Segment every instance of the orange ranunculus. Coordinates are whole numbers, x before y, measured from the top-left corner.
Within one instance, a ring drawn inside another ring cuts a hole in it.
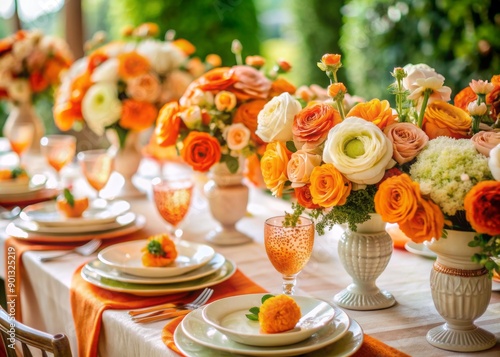
[[[432,239],[433,238],[438,239],[441,237],[444,226],[444,216],[438,205],[431,201],[421,200],[421,201],[414,215],[406,220],[399,223],[399,228],[410,238],[417,243],[421,243]]]
[[[43,75],[41,72],[34,72],[30,75],[29,80],[30,86],[33,92],[36,93],[42,92],[44,90],[49,86],[49,82],[47,80]]]
[[[348,113],[345,117],[350,117],[352,116],[359,117],[366,120],[371,122],[376,125],[382,130],[387,126],[396,122],[397,116],[398,115],[394,114],[390,106],[390,103],[386,100],[374,99],[368,102],[356,104]]]
[[[336,65],[340,64],[341,59],[341,55],[339,54],[324,54],[322,57],[321,61],[324,65],[329,66]]]
[[[59,60],[54,57],[54,58],[49,59],[46,63],[45,69],[44,72],[44,76],[50,85],[51,84],[55,84],[59,82],[59,78],[62,71],[66,68],[67,68],[64,62],[60,60]]]
[[[500,114],[500,75],[494,75],[491,80],[491,83],[495,86],[493,90],[486,96],[486,103],[491,106],[491,115],[494,120],[496,120]]]
[[[155,133],[157,140],[157,144],[163,147],[175,145],[178,137],[181,121],[179,114],[182,111],[178,103],[174,101],[166,104],[161,108],[158,116],[156,125],[155,129]]]
[[[295,195],[297,199],[298,204],[308,209],[316,209],[321,208],[321,206],[312,202],[312,196],[310,190],[310,185],[303,185],[305,186],[297,187],[295,189]]]
[[[192,167],[196,171],[206,172],[215,164],[219,162],[221,157],[221,148],[218,140],[207,133],[203,132],[192,131],[183,141],[183,147],[181,151],[181,155],[184,161]]]
[[[439,136],[446,136],[458,139],[470,137],[469,133],[472,120],[470,116],[463,110],[443,101],[437,101],[428,105],[425,111],[422,128],[431,140]]]
[[[158,111],[154,105],[148,102],[143,101],[139,101],[132,99],[127,99],[123,101],[122,114],[118,124],[125,129],[136,130],[143,130],[148,128],[153,124],[157,117]]]
[[[194,92],[195,89],[200,89],[204,91],[218,91],[223,90],[227,88],[235,82],[236,82],[236,78],[232,75],[231,68],[227,67],[219,67],[211,70],[207,72],[203,75],[194,81],[189,87],[183,97],[189,98],[191,93],[189,92]]]
[[[331,128],[342,121],[340,114],[332,105],[322,102],[318,102],[303,109],[295,116],[292,129],[293,134],[299,141],[313,143],[320,143],[325,140]]]
[[[476,231],[480,233],[485,233],[494,236],[500,234],[500,181],[482,181],[473,187],[466,195],[464,201],[464,206],[466,213],[466,218],[474,229]]]
[[[188,56],[192,55],[196,50],[195,46],[192,43],[185,39],[177,39],[172,42],[172,44],[178,48],[185,54]]]
[[[74,103],[81,103],[88,89],[91,87],[92,83],[90,79],[90,75],[88,72],[84,72],[79,76],[74,79],[71,85],[70,101]]]
[[[88,57],[88,59],[87,70],[91,73],[100,65],[104,62],[109,58],[107,54],[100,50],[98,50],[91,53]]]
[[[419,184],[411,180],[410,176],[406,174],[395,176],[393,176],[387,179],[379,185],[379,188],[375,195],[374,201],[376,213],[379,213],[384,221],[390,223],[396,223],[404,221],[410,217],[413,217],[417,210],[419,204],[422,199],[421,197]]]
[[[316,166],[313,170],[310,177],[310,190],[313,203],[320,205],[322,207],[329,207],[344,205],[351,191],[352,186],[351,182],[347,179],[337,170],[333,164],[325,164],[320,166]]]
[[[294,94],[296,90],[296,87],[291,83],[285,79],[281,77],[279,77],[279,78],[272,82],[271,84],[271,88],[269,92],[269,97],[274,97],[279,95],[285,92],[292,94]]]
[[[56,125],[60,130],[65,131],[69,130],[72,128],[75,121],[82,121],[81,105],[70,102],[66,102],[59,105],[54,106],[54,120]]]
[[[271,191],[274,196],[278,197],[282,196],[284,186],[288,179],[287,174],[287,167],[289,159],[288,151],[282,142],[273,142],[266,145],[266,150],[261,160],[261,168],[263,179],[267,187]]]
[[[118,68],[118,72],[121,77],[126,79],[136,77],[140,75],[144,74],[148,72],[151,66],[149,60],[145,57],[136,52],[130,52],[126,53],[123,53],[117,56],[119,63]]]
[[[477,100],[477,95],[472,89],[469,85],[467,87],[463,89],[458,93],[456,95],[454,98],[454,105],[459,108],[465,111],[467,111],[468,104],[473,101]]]
[[[11,51],[13,46],[14,42],[11,37],[7,37],[7,38],[0,39],[0,55],[1,55],[10,51]]]
[[[210,54],[206,56],[205,61],[207,63],[213,67],[217,67],[221,66],[222,62],[222,60],[220,56],[216,54]]]
[[[254,100],[246,102],[239,106],[234,116],[233,123],[242,123],[250,130],[252,139],[258,144],[264,144],[263,140],[255,134],[257,127],[257,117],[259,113],[262,109],[266,103],[266,100]]]

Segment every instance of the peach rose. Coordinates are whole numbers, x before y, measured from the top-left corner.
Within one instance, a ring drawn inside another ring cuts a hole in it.
[[[289,179],[292,183],[291,187],[300,187],[304,185],[309,182],[310,175],[313,169],[321,164],[321,155],[312,154],[302,150],[298,150],[292,154],[287,166],[287,172]]]
[[[467,110],[468,104],[471,102],[476,101],[478,95],[474,92],[470,86],[468,86],[460,91],[454,98],[454,105],[459,108],[463,110]]]
[[[320,205],[322,207],[330,207],[344,205],[351,191],[352,186],[351,182],[344,177],[332,164],[323,164],[325,165],[318,166],[313,169],[310,180],[310,189],[313,203]]]
[[[500,234],[500,181],[482,181],[473,187],[467,194],[464,200],[464,206],[466,213],[466,218],[475,230],[480,233],[485,233],[494,236]]]
[[[312,196],[310,190],[310,185],[305,185],[300,187],[296,187],[294,190],[295,195],[298,204],[308,209],[316,209],[321,208],[321,206],[313,203],[312,200]]]
[[[279,95],[282,93],[286,92],[292,94],[296,93],[296,87],[291,83],[285,79],[280,77],[279,78],[272,82],[270,91],[269,92],[269,97],[274,97]]]
[[[301,99],[306,102],[312,101],[315,96],[314,92],[307,86],[303,85],[296,89],[295,96],[300,99]]]
[[[181,151],[181,156],[186,163],[192,167],[195,171],[206,172],[215,164],[219,162],[221,158],[221,148],[218,140],[207,133],[203,132],[192,131],[183,141],[183,147]]]
[[[488,94],[493,91],[494,87],[494,84],[487,81],[481,80],[472,80],[469,85],[474,92],[474,93],[478,94],[482,94],[484,95]]]
[[[500,144],[500,131],[480,131],[474,135],[471,139],[475,146],[477,151],[489,158],[491,149]]]
[[[280,142],[274,142],[266,145],[266,150],[261,160],[261,167],[263,179],[267,188],[271,190],[272,194],[277,197],[281,197],[283,192],[284,185],[288,181],[287,172],[287,165],[289,160],[286,147]]]
[[[234,89],[233,91],[239,100],[243,101],[254,98],[263,99],[267,98],[271,87],[271,81],[265,77],[263,73],[252,67],[246,66],[234,66],[231,71],[232,75],[238,79],[233,85]]]
[[[229,67],[218,67],[220,68],[215,68],[207,72],[200,77],[191,84],[186,91],[183,97],[188,96],[189,98],[190,89],[194,90],[194,89],[198,88],[204,91],[218,91],[227,89],[230,86],[237,80],[233,73]]]
[[[397,114],[393,113],[393,111],[388,101],[385,100],[374,99],[368,102],[359,103],[352,108],[345,117],[350,117],[352,116],[361,118],[371,122],[376,125],[383,130],[387,126],[392,124],[396,122]]]
[[[152,126],[158,115],[158,111],[156,107],[152,104],[148,102],[142,101],[137,101],[133,99],[128,99],[123,101],[122,114],[119,120],[119,125],[126,129],[135,130],[143,130],[148,128]]]
[[[119,75],[123,78],[130,78],[138,76],[144,74],[148,72],[151,66],[149,60],[145,57],[136,52],[129,52],[118,55],[119,64],[118,69]]]
[[[249,101],[244,103],[238,107],[235,114],[233,119],[233,123],[243,123],[246,127],[250,129],[252,139],[259,145],[264,143],[264,141],[258,137],[255,133],[257,129],[257,118],[259,113],[263,108],[266,103],[266,100],[259,99],[257,100]]]
[[[221,92],[217,93],[214,99],[215,107],[216,105],[217,110],[230,112],[230,111],[236,107],[237,101],[236,96],[232,93],[228,91],[219,91]]]
[[[163,83],[161,90],[161,94],[157,101],[162,104],[172,100],[176,100],[180,98],[193,80],[193,76],[187,72],[179,70],[172,70],[169,74],[165,81]]]
[[[420,243],[431,240],[433,237],[437,240],[441,237],[444,226],[444,218],[443,214],[437,205],[431,201],[422,200],[415,213],[414,216],[404,221],[399,223],[399,228],[416,243]]]
[[[389,177],[380,184],[374,199],[376,213],[379,213],[384,221],[390,223],[396,223],[404,221],[410,217],[414,217],[421,199],[420,188],[419,184],[411,180],[410,176],[406,174]]]
[[[157,140],[157,144],[163,147],[168,146],[174,145],[176,143],[179,132],[181,121],[179,114],[181,109],[177,102],[171,102],[164,105],[161,109],[158,116],[156,125],[155,129],[155,133]]]
[[[471,123],[472,121],[469,115],[463,110],[443,101],[438,101],[428,105],[425,112],[422,128],[430,138],[428,139],[433,139],[439,136],[446,136],[458,139],[463,138],[469,138],[468,134],[471,127]]]
[[[223,136],[227,143],[229,149],[231,150],[240,151],[244,148],[249,144],[250,136],[250,131],[244,124],[240,123],[236,123],[226,127],[223,133]]]
[[[161,86],[158,78],[154,75],[150,73],[148,73],[132,78],[127,81],[127,95],[132,98],[139,101],[145,101],[153,103],[157,100],[161,92]]]
[[[300,142],[304,142],[321,144],[326,138],[330,129],[342,121],[340,114],[332,105],[320,102],[307,107],[301,110],[295,117],[293,122],[292,131],[295,138]]]
[[[429,139],[423,130],[410,123],[397,123],[388,126],[384,129],[384,133],[392,143],[393,147],[393,157],[400,165],[408,162],[414,159],[427,144]]]

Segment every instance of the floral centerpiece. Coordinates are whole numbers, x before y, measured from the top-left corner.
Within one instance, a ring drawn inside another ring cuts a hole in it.
[[[64,131],[74,128],[79,129],[84,123],[100,137],[108,129],[114,130],[118,135],[120,147],[124,145],[128,133],[132,131],[137,132],[151,127],[155,121],[160,107],[165,103],[180,96],[194,77],[184,69],[190,54],[194,53],[194,47],[184,39],[173,40],[171,33],[166,41],[155,40],[159,30],[157,24],[147,23],[134,28],[125,28],[124,39],[103,45],[105,34],[97,33],[88,45],[89,54],[76,62],[64,78],[56,99],[54,110],[55,121],[58,128]]]

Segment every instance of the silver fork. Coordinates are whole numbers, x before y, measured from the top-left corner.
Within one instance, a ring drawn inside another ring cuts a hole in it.
[[[162,320],[184,315],[204,305],[210,298],[215,290],[206,287],[196,299],[189,303],[177,305],[173,304],[165,304],[149,308],[128,311],[133,321],[140,323],[144,323]],[[145,315],[143,316],[137,316],[139,315]]]
[[[98,239],[94,239],[81,246],[75,248],[69,251],[64,252],[64,253],[52,256],[39,258],[41,262],[46,262],[54,260],[70,254],[78,254],[83,256],[87,256],[92,254],[93,253],[99,248],[102,243],[102,241]]]

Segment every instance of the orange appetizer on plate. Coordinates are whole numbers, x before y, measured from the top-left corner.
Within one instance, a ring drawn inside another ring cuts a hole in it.
[[[262,296],[262,305],[259,307],[254,307],[249,310],[252,313],[246,315],[249,320],[259,321],[261,331],[264,333],[278,333],[288,331],[294,328],[300,319],[301,317],[301,309],[294,299],[287,295],[283,294],[275,296],[270,294]]]
[[[142,265],[149,267],[165,267],[174,262],[178,255],[176,247],[174,242],[170,238],[167,234],[160,234],[148,238],[148,242],[146,246],[142,249],[143,254],[142,257]]]
[[[82,216],[83,212],[87,209],[89,205],[89,201],[87,197],[76,198],[71,192],[68,188],[65,188],[62,195],[58,197],[56,202],[57,208],[65,217],[72,218],[77,218]]]
[[[13,180],[18,181],[24,181],[28,182],[29,178],[27,173],[24,168],[20,167],[16,167],[12,169],[0,169],[0,181],[9,181]]]

